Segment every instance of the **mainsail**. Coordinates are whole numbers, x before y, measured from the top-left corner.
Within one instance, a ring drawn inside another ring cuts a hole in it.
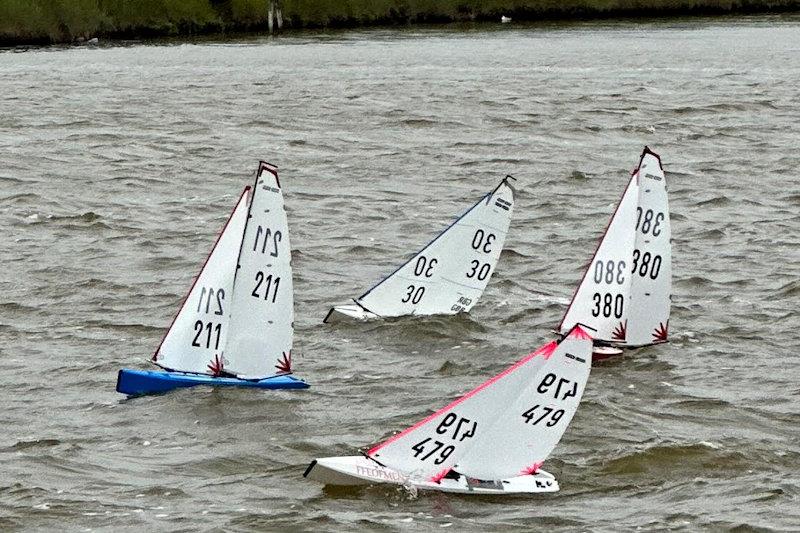
[[[561,343],[552,342],[522,359],[501,373],[422,421],[370,450],[367,454],[376,461],[412,478],[437,481],[453,469],[466,476],[489,480],[535,472],[552,450],[567,427],[580,400],[591,367],[591,338],[577,325]]]
[[[176,317],[153,357],[153,362],[168,370],[216,375],[227,375],[250,379],[261,378],[275,374],[276,367],[283,372],[290,372],[293,329],[293,289],[288,225],[276,167],[262,161],[258,171],[255,186],[246,188]]]
[[[286,371],[290,361],[293,336],[293,286],[291,264],[291,250],[284,202],[276,168],[263,162],[259,169],[250,204],[249,216],[242,243],[237,266],[231,308],[231,322],[224,353],[225,370],[243,378],[256,378],[275,374],[275,362],[284,362]]]
[[[508,176],[492,191],[485,196],[419,252],[391,274],[355,300],[359,307],[373,315],[388,317],[412,315],[455,314],[461,312],[467,312],[473,307],[484,291],[499,259],[509,227],[514,205],[514,190]]]
[[[597,330],[594,339],[623,346],[639,346],[666,341],[670,309],[671,253],[669,214],[665,179],[659,156],[645,147],[638,166],[634,172],[567,310],[558,329],[563,335],[577,323],[583,323]]]
[[[214,364],[225,345],[229,327],[230,308],[233,291],[236,260],[240,247],[242,234],[246,225],[250,187],[246,187],[232,212],[174,320],[152,358],[153,362],[167,369],[195,373],[207,373]]]

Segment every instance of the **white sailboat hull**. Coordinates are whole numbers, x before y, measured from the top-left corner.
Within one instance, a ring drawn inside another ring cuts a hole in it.
[[[553,475],[541,470],[535,474],[518,476],[498,481],[488,481],[471,480],[462,475],[457,479],[444,478],[437,482],[410,478],[392,469],[381,466],[374,461],[364,456],[347,456],[315,459],[303,475],[307,478],[328,485],[351,486],[369,485],[377,483],[386,483],[414,487],[419,490],[429,490],[442,492],[466,494],[482,494],[486,495],[551,493],[559,491],[559,484]]]
[[[380,316],[376,314],[366,310],[362,307],[355,304],[347,304],[333,307],[323,321],[325,323],[330,323],[360,321],[365,321],[380,318]]]

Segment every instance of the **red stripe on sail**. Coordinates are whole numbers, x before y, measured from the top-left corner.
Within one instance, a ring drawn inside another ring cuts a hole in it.
[[[384,442],[374,447],[368,451],[368,455],[371,455],[392,442],[413,431],[443,413],[453,408],[505,376],[513,372],[526,363],[535,357],[541,355],[548,359],[558,346],[558,342],[552,341],[534,352],[526,356],[510,367],[477,387],[463,396],[455,400],[445,407],[437,411],[411,427],[391,437]]]
[[[594,338],[579,325],[575,325],[572,329],[567,338],[570,338],[582,340],[590,340],[590,341]]]

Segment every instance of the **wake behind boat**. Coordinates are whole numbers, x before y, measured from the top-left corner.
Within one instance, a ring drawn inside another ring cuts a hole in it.
[[[510,182],[512,176],[506,176],[496,188],[486,195],[414,256],[351,303],[333,307],[322,321],[329,323],[345,320],[363,320],[410,315],[450,315],[462,312],[469,312],[483,293],[499,259],[509,227],[514,205],[514,189]]]
[[[199,385],[234,386],[269,389],[286,388],[307,388],[308,384],[292,376],[291,357],[293,330],[293,291],[288,223],[276,167],[261,161],[254,186],[245,188],[174,320],[152,358],[152,362],[165,371],[119,370],[116,390],[123,394],[140,395]]]
[[[554,477],[540,468],[560,440],[578,407],[590,372],[592,339],[581,326],[576,325],[561,341],[549,343],[424,420],[369,450],[366,455],[316,459],[307,468],[304,477],[329,485],[362,485],[376,483],[389,483],[411,486],[424,490],[480,494],[498,494],[554,492],[560,489]]]
[[[597,347],[595,355],[597,359],[621,353],[622,347],[637,347],[667,342],[670,311],[671,273],[671,232],[666,180],[659,156],[645,146],[635,170],[558,328],[560,333],[565,334],[577,323],[587,324],[598,331],[594,336]]]

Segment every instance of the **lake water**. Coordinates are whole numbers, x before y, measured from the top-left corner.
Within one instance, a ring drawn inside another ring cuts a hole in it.
[[[800,292],[800,18],[791,16],[582,23],[532,26],[498,25],[295,34],[276,38],[42,49],[0,53],[0,355],[5,366],[0,375],[0,530],[194,531],[199,530],[385,531],[672,530],[800,530],[800,320],[797,309]],[[580,410],[544,469],[557,475],[563,490],[555,495],[503,498],[413,494],[396,486],[328,490],[301,477],[307,463],[316,456],[347,455],[401,430],[552,338],[552,334],[645,143],[661,154],[670,190],[674,252],[672,343],[639,350],[594,368]],[[113,388],[119,367],[147,368],[147,363],[243,186],[250,183],[259,158],[279,165],[292,233],[296,296],[295,372],[313,385],[300,392],[196,389],[125,401]],[[469,316],[330,326],[321,323],[330,306],[356,296],[426,242],[508,173],[516,176],[519,195],[507,245],[485,295]]]

